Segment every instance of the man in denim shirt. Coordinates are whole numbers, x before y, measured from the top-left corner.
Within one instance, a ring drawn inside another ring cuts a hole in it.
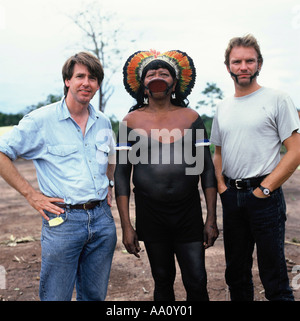
[[[113,141],[110,121],[100,112],[95,110],[89,103],[100,86],[104,76],[103,69],[98,59],[89,53],[81,52],[68,59],[63,67],[64,92],[65,96],[60,102],[45,106],[26,115],[12,131],[0,138],[0,174],[8,183],[25,197],[31,206],[43,216],[43,223],[41,239],[42,251],[42,260],[40,282],[40,300],[71,300],[75,282],[77,293],[77,300],[105,300],[112,259],[116,243],[116,232],[114,220],[110,210],[112,193],[114,165],[109,163],[108,159],[113,153]],[[36,168],[40,191],[36,191],[20,174],[12,162],[19,157],[33,160]]]

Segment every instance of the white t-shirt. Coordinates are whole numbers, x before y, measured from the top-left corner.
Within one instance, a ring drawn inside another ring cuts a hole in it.
[[[279,91],[269,88],[263,87],[249,95],[241,97],[231,97],[226,99],[219,104],[213,121],[212,130],[210,141],[217,146],[221,146],[222,156],[222,174],[232,179],[257,177],[269,174],[276,167],[280,160],[280,151],[282,142],[289,137],[296,129],[300,134],[300,124],[297,110],[289,96]]]

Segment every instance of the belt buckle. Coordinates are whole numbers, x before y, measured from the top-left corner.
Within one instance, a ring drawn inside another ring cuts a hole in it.
[[[88,204],[86,203],[83,204],[83,209],[86,210],[87,210],[86,205]]]
[[[235,181],[235,185],[238,190],[244,189],[243,188],[238,186],[238,183],[243,181],[241,180],[243,179],[236,179]]]

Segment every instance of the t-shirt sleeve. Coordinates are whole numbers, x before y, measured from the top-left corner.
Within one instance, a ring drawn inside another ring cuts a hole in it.
[[[294,131],[296,131],[300,134],[300,125],[299,116],[295,106],[293,102],[289,96],[285,95],[279,102],[278,104],[278,108],[276,120],[277,124],[278,132],[280,138],[282,142],[291,136]]]

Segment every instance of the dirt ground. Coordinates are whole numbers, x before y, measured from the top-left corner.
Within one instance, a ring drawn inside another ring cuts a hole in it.
[[[39,276],[41,259],[40,237],[41,225],[41,218],[15,190],[11,188],[0,177],[0,301],[38,301]],[[122,244],[122,236],[119,219],[115,203],[112,208],[117,228],[118,240],[113,261],[107,297],[107,301],[151,301],[153,297],[153,282],[146,252],[142,251],[140,260],[126,253]],[[294,290],[295,299],[300,302],[300,283],[299,279],[300,267],[300,217],[299,213],[300,203],[300,170],[297,170],[284,186],[287,205],[286,243],[285,250],[291,284],[293,279],[296,286]],[[206,251],[206,266],[208,277],[208,289],[211,301],[229,301],[229,294],[224,278],[225,262],[224,257],[221,208],[220,200],[218,200],[218,223],[220,235],[214,246]],[[31,161],[18,160],[16,164],[20,172],[38,189],[34,167]],[[264,301],[264,291],[259,278],[257,264],[255,258],[253,270],[255,289],[255,301]],[[176,300],[185,301],[185,291],[182,284],[179,268],[177,274],[175,285]],[[131,203],[132,214],[134,215],[134,203]],[[145,247],[141,241],[142,249]],[[6,274],[2,272],[4,267]],[[203,211],[205,216],[205,205]]]

